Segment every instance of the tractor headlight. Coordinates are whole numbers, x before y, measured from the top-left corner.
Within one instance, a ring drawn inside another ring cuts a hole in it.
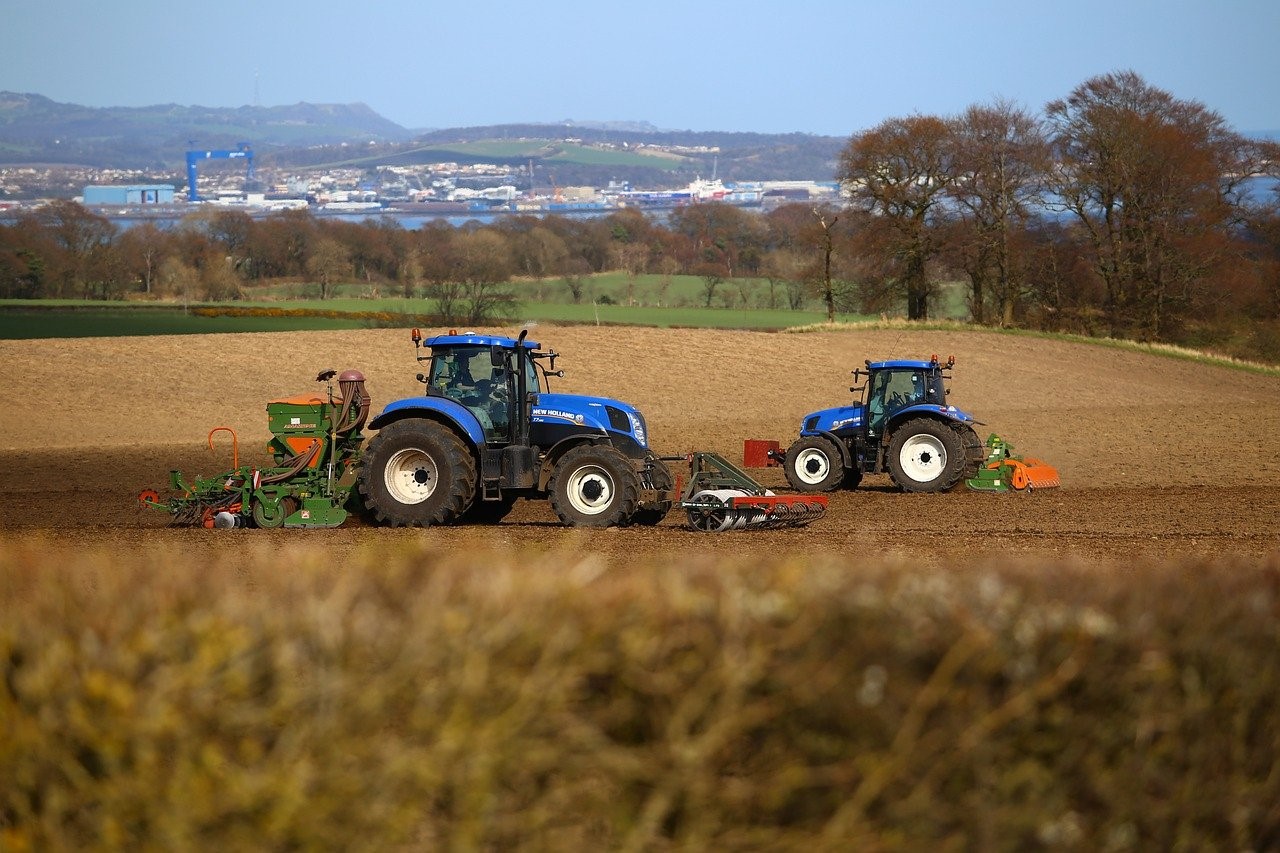
[[[635,413],[629,413],[633,434],[638,444],[642,447],[647,448],[647,428],[644,416],[637,412]]]

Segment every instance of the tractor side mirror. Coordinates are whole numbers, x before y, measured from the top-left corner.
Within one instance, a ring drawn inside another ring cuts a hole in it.
[[[498,345],[493,345],[490,352],[491,360],[491,366],[495,368],[503,367],[505,363],[505,355],[502,347]]]

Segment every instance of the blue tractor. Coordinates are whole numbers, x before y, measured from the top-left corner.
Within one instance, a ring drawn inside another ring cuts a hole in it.
[[[858,403],[809,413],[803,419],[799,438],[780,456],[788,482],[797,490],[807,492],[831,491],[839,487],[856,488],[865,473],[888,473],[897,486],[907,492],[937,492],[949,490],[967,478],[974,477],[987,454],[972,425],[978,422],[970,415],[946,403],[948,378],[956,360],[952,356],[943,364],[935,354],[929,361],[901,360],[865,362],[866,368],[854,370],[855,383],[865,377],[866,382],[849,390],[862,395]]]
[[[390,403],[368,426],[379,431],[364,450],[356,486],[366,509],[376,522],[393,526],[428,526],[461,521],[496,522],[506,515],[517,497],[548,498],[559,519],[567,525],[597,527],[658,524],[676,500],[674,479],[664,462],[650,450],[645,419],[635,407],[609,398],[551,393],[548,377],[564,375],[554,369],[555,351],[544,352],[522,332],[515,338],[453,332],[425,339],[414,329],[413,343],[430,351],[417,360],[429,362],[429,369],[416,377],[424,386],[424,394]]]

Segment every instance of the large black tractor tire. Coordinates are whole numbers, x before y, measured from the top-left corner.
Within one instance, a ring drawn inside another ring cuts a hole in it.
[[[920,493],[942,492],[951,489],[962,479],[967,465],[965,444],[960,434],[947,423],[929,418],[917,418],[906,422],[895,429],[889,443],[888,466],[892,481],[905,492]]]
[[[570,526],[595,527],[625,526],[630,523],[637,510],[640,486],[639,477],[629,461],[620,451],[610,446],[581,445],[568,450],[555,465],[549,484],[551,507],[562,522]]]
[[[846,473],[839,448],[830,440],[822,436],[802,436],[792,443],[785,455],[784,471],[786,478],[792,487],[798,491],[812,493],[833,491],[845,481]]]
[[[394,527],[439,525],[454,522],[471,503],[475,494],[477,477],[474,458],[462,440],[445,426],[431,421],[416,419],[405,419],[386,426],[370,441],[363,455],[357,481],[357,488],[367,512],[375,522]]]
[[[493,501],[484,501],[478,495],[471,505],[459,518],[459,522],[463,524],[495,524],[500,522],[509,514],[515,503],[516,498],[504,498]]]
[[[630,524],[642,526],[653,526],[658,524],[666,517],[673,505],[673,500],[662,500],[658,505],[639,509],[631,517]],[[674,479],[667,465],[659,459],[654,458],[652,462],[652,478],[651,487],[657,490],[671,492],[674,488]]]

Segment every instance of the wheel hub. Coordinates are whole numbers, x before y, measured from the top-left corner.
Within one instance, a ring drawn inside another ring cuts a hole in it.
[[[387,463],[384,469],[384,482],[388,492],[394,499],[403,504],[416,504],[425,501],[434,493],[439,478],[438,469],[432,457],[420,448],[406,448],[395,453]]]
[[[826,454],[815,448],[807,448],[801,451],[796,461],[795,469],[801,480],[810,484],[816,484],[822,482],[827,476],[830,470],[830,461]]]
[[[585,515],[596,515],[606,511],[610,506],[614,495],[612,478],[606,470],[598,466],[588,465],[575,470],[570,476],[567,486],[568,500],[575,510]]]
[[[902,471],[915,482],[928,482],[935,479],[945,471],[947,463],[946,449],[939,439],[932,435],[923,434],[913,436],[903,443],[900,453],[900,460]]]

